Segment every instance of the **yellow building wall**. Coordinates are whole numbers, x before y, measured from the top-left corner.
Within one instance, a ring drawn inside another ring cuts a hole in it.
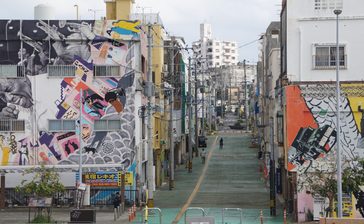
[[[129,20],[130,18],[131,11],[132,5],[132,0],[116,0],[112,1],[106,2],[106,19],[111,20]]]

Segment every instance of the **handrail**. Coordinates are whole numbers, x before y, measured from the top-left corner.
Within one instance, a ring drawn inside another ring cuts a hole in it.
[[[240,208],[223,208],[222,211],[222,223],[224,223],[225,211],[229,211],[227,210],[234,211],[239,211],[240,213],[240,215],[239,216],[237,215],[231,215],[226,217],[241,217],[240,218],[240,224],[242,224],[242,209]]]
[[[187,224],[187,212],[191,210],[198,210],[202,211],[203,216],[206,216],[206,213],[204,209],[200,207],[190,207],[186,209],[185,214],[184,212],[185,218],[184,217],[185,221],[185,224]]]
[[[142,214],[142,218],[143,218],[142,222],[147,221],[147,219],[144,219],[148,217],[145,217],[145,213],[146,209],[148,211],[148,215],[146,216],[151,217],[157,217],[154,215],[149,215],[149,211],[157,211],[159,214],[159,224],[162,224],[162,213],[161,209],[157,208],[144,208]]]

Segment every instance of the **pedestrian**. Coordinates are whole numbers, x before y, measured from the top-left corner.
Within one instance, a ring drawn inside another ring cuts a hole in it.
[[[113,202],[114,208],[118,208],[120,205],[121,199],[120,201],[120,196],[119,192],[116,192],[116,194],[113,200]]]
[[[220,149],[223,149],[223,143],[224,145],[223,141],[223,138],[221,136],[220,141]]]
[[[204,148],[202,148],[201,156],[202,162],[202,164],[204,164],[206,159],[206,152]]]

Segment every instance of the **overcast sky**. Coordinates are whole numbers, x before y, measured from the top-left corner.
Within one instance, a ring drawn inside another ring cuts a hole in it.
[[[271,21],[279,21],[279,13],[281,0],[135,0],[134,10],[137,12],[147,12],[160,13],[165,28],[170,34],[184,37],[188,44],[199,39],[199,24],[204,22],[212,24],[212,34],[215,39],[231,41],[236,41],[240,46],[258,39],[261,33],[265,31]],[[75,4],[79,5],[79,15],[80,19],[93,19],[94,13],[89,11],[89,9],[96,10],[96,17],[99,18],[105,15],[105,5],[104,0],[9,0],[5,4],[5,0],[1,0],[0,19],[34,19],[34,6],[41,3],[46,3],[55,7],[55,19],[76,19],[76,11]],[[240,48],[239,55],[240,60],[245,59],[252,62],[256,62],[258,55],[258,44],[256,42],[247,46]]]

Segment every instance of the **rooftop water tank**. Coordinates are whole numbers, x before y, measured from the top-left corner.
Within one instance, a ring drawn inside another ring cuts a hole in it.
[[[54,8],[49,5],[45,4],[40,4],[34,7],[34,19],[37,20],[54,20],[55,18],[55,13]]]

